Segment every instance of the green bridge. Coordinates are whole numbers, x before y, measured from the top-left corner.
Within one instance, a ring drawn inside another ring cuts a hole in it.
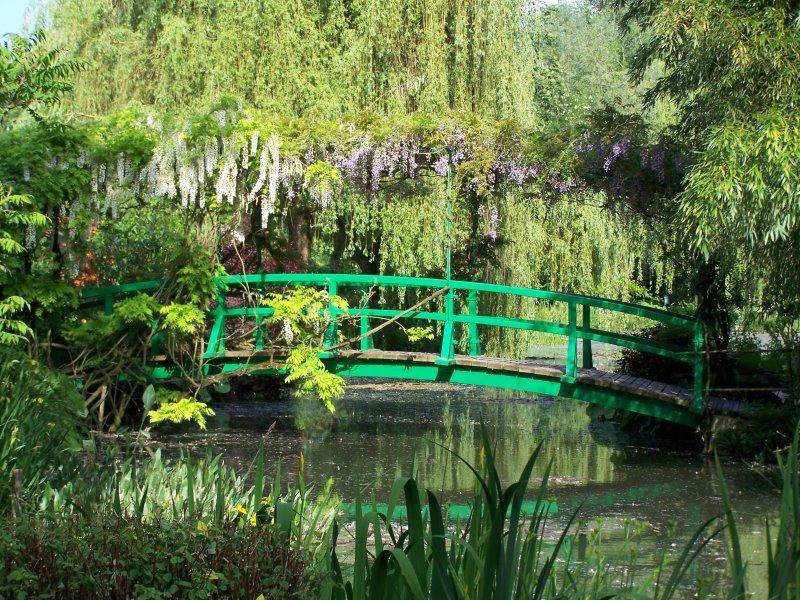
[[[363,298],[370,289],[415,288],[427,295],[426,300],[406,309],[390,309],[361,306],[348,308],[347,315],[357,319],[361,327],[353,348],[338,345],[336,323],[326,332],[324,350],[320,356],[329,370],[344,377],[376,377],[485,386],[574,399],[625,410],[693,427],[699,425],[708,407],[706,388],[706,357],[702,324],[697,318],[646,306],[583,295],[485,283],[428,278],[342,274],[254,274],[217,277],[218,298],[208,315],[208,337],[203,359],[205,374],[233,373],[250,365],[265,364],[250,374],[280,373],[275,351],[265,346],[262,320],[274,313],[267,307],[227,307],[227,295],[280,289],[287,286],[308,286],[327,289],[331,296],[361,293]],[[593,341],[638,350],[690,364],[693,382],[690,389],[594,369],[592,353]],[[563,336],[567,355],[562,365],[531,360],[514,360],[482,355],[478,327],[492,327],[541,332]],[[375,322],[389,319],[440,323],[441,343],[439,352],[414,352],[374,348]],[[624,313],[685,329],[692,341],[687,348],[640,336],[606,331],[592,326],[592,319],[597,310]],[[480,311],[481,301],[491,295],[503,295],[545,301],[565,307],[565,323],[485,314]],[[84,290],[81,302],[86,306],[102,306],[107,314],[112,313],[115,300],[137,293],[155,293],[165,285],[162,281],[145,281],[110,287]],[[237,349],[226,348],[226,319],[254,319],[252,347]],[[175,367],[153,357],[153,375],[158,378],[174,377]],[[467,336],[466,354],[456,354],[458,334],[462,332]],[[435,298],[441,298],[439,312],[421,308]],[[335,306],[328,307],[336,315]]]

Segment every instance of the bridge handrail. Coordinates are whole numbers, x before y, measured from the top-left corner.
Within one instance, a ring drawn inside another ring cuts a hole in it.
[[[331,294],[337,294],[339,287],[369,288],[378,287],[447,289],[444,312],[418,311],[407,313],[395,309],[351,308],[348,314],[361,318],[362,337],[369,330],[369,317],[417,319],[445,322],[441,360],[443,365],[452,359],[454,345],[453,324],[468,326],[469,354],[480,354],[477,325],[537,331],[568,337],[565,380],[574,382],[576,375],[577,339],[583,340],[583,367],[592,367],[591,341],[597,341],[646,352],[692,364],[694,368],[694,399],[691,407],[694,412],[700,412],[704,406],[705,386],[705,344],[702,325],[696,317],[627,302],[587,295],[489,283],[399,276],[319,273],[281,273],[266,274],[231,275],[215,278],[220,290],[243,287],[260,288],[281,285],[326,286]],[[591,328],[590,308],[604,309],[628,314],[679,327],[693,333],[692,348],[688,349],[652,339]],[[539,320],[478,314],[477,305],[479,293],[508,295],[566,303],[568,308],[568,323],[553,323]],[[92,304],[103,302],[106,312],[110,314],[114,298],[140,292],[153,292],[165,285],[162,280],[150,280],[100,288],[85,289],[82,293],[83,303]],[[224,346],[224,323],[226,317],[249,315],[252,309],[226,308],[223,303],[214,313],[215,321],[209,342],[209,356],[216,355]],[[457,314],[454,309],[455,294],[460,291],[468,293],[468,314]],[[577,322],[577,306],[583,307],[583,322],[579,326]],[[366,336],[361,342],[362,349],[371,348],[371,340]],[[269,309],[255,310],[252,315],[267,316]],[[327,340],[330,346],[335,336],[334,328]]]
[[[230,275],[216,278],[217,282],[226,286],[252,286],[259,287],[278,284],[305,285],[324,285],[332,283],[347,287],[366,287],[377,286],[406,288],[440,288],[448,286],[455,290],[502,294],[564,302],[574,301],[579,304],[621,312],[689,329],[694,328],[696,317],[647,306],[595,296],[507,285],[444,279],[396,276],[346,274],[313,274],[264,274]],[[149,280],[99,288],[88,288],[82,291],[82,296],[85,300],[104,298],[109,295],[116,296],[139,292],[156,290],[163,286],[163,280]]]
[[[580,304],[622,312],[691,329],[695,323],[695,317],[651,307],[599,297],[565,292],[557,292],[543,289],[487,283],[433,278],[419,278],[403,276],[369,275],[353,274],[297,273],[299,274],[264,274],[230,275],[219,278],[220,282],[226,285],[246,285],[253,286],[283,283],[297,285],[323,285],[331,283],[349,287],[369,287],[373,286],[419,288],[440,288],[448,286],[455,290],[493,293],[565,302],[574,301]]]

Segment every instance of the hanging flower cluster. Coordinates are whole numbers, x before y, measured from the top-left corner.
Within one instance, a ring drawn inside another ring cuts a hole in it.
[[[371,200],[386,184],[403,180],[418,186],[427,179],[452,176],[456,195],[477,195],[483,205],[493,195],[513,187],[539,186],[563,193],[577,188],[573,180],[546,163],[533,135],[510,123],[480,123],[472,117],[453,115],[437,118],[421,114],[395,118],[355,117],[337,122],[311,122],[281,119],[245,111],[239,106],[226,106],[173,127],[151,116],[118,115],[109,121],[85,124],[84,143],[44,158],[41,165],[20,163],[19,181],[29,182],[39,169],[62,172],[85,171],[86,193],[72,194],[72,205],[64,208],[66,238],[82,234],[86,223],[73,227],[76,215],[90,213],[90,224],[97,226],[101,217],[116,218],[122,209],[146,198],[159,199],[190,210],[203,211],[212,203],[232,206],[242,215],[260,216],[260,229],[266,229],[273,215],[280,214],[302,197],[323,211],[329,210],[344,189],[359,190]],[[495,240],[500,219],[496,209],[485,214],[489,239]],[[28,232],[28,244],[34,244],[35,232]]]

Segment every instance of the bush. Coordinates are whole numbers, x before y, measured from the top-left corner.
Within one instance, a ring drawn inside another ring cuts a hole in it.
[[[290,546],[273,526],[251,527],[238,522],[207,526],[202,521],[193,526],[186,522],[144,522],[107,513],[93,516],[79,515],[7,519],[0,534],[0,595],[5,598],[155,598],[308,598],[316,583],[302,554]]]
[[[67,463],[73,451],[81,448],[86,410],[74,384],[65,377],[42,366],[19,351],[0,346],[0,514],[9,508],[12,495],[12,475],[15,470],[19,471],[22,485],[21,500],[34,501],[46,480],[55,474],[58,466]]]
[[[716,438],[715,446],[723,453],[744,458],[753,458],[762,463],[775,461],[776,452],[783,451],[790,446],[798,421],[798,409],[792,404],[784,405],[758,405],[752,413],[737,427],[721,431]]]
[[[621,373],[685,387],[689,386],[693,376],[691,364],[646,352],[624,348],[621,352],[618,371]],[[692,334],[684,329],[669,325],[660,324],[639,332],[641,336],[686,348],[691,348]]]

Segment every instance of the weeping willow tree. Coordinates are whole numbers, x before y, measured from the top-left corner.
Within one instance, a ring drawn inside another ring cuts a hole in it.
[[[255,242],[258,266],[266,255],[281,267],[441,276],[447,235],[444,150],[451,149],[456,201],[452,238],[454,273],[458,277],[593,293],[626,299],[636,257],[648,253],[635,219],[603,210],[594,197],[568,182],[567,167],[550,179],[546,164],[559,161],[536,134],[546,128],[541,98],[548,81],[542,78],[539,28],[548,23],[531,3],[520,0],[387,0],[195,0],[53,0],[45,14],[51,42],[86,64],[68,101],[79,118],[116,119],[121,108],[137,105],[156,116],[153,127],[133,127],[154,142],[142,190],[154,198],[173,200],[202,223],[205,236],[212,224],[224,226],[209,247],[232,235]],[[128,221],[123,204],[142,203],[138,172],[129,172],[104,195],[109,173],[116,173],[118,157],[113,156],[89,178],[97,189],[80,201],[106,219],[119,212]],[[117,234],[136,228],[111,224],[98,230]],[[512,343],[522,352],[524,334]],[[522,307],[491,307],[516,312]],[[470,138],[463,149],[458,135]],[[205,166],[190,164],[201,156]],[[450,115],[426,120],[425,115]]]
[[[529,11],[521,0],[433,0],[422,3],[411,0],[200,0],[189,3],[173,0],[55,0],[46,13],[53,43],[86,63],[71,99],[78,112],[100,115],[135,102],[169,110],[202,105],[228,94],[241,98],[248,105],[285,114],[331,118],[362,109],[388,114],[455,109],[471,111],[490,118],[512,117],[531,123],[533,53]]]
[[[386,118],[361,113],[332,121],[289,118],[239,107],[231,101],[182,119],[132,111],[84,122],[66,131],[70,140],[45,140],[22,128],[4,135],[9,152],[0,161],[0,177],[39,199],[58,227],[28,232],[29,264],[54,261],[53,273],[82,285],[161,276],[181,239],[201,240],[211,257],[220,254],[228,269],[253,271],[267,268],[438,276],[444,275],[444,251],[449,239],[453,249],[454,277],[627,298],[636,263],[647,251],[641,225],[629,215],[605,209],[602,195],[585,190],[533,131],[511,121],[482,120],[460,113],[433,115],[422,113]],[[481,312],[542,318],[542,304],[500,305],[489,297],[482,301]],[[487,339],[493,350],[524,355],[532,339],[524,332],[500,339],[493,330]],[[453,231],[447,234],[447,174],[452,182]],[[378,302],[413,302],[418,300],[410,290],[405,297],[377,298]]]

